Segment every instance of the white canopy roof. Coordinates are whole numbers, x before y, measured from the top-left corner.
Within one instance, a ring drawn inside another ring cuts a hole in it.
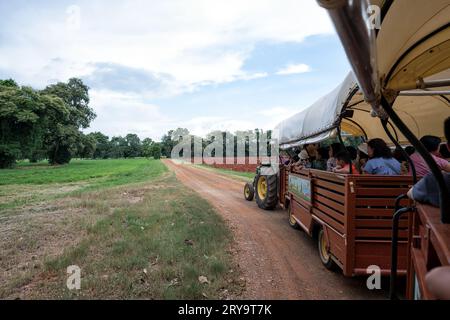
[[[352,91],[356,90],[356,80],[351,72],[340,85],[330,93],[319,100],[308,108],[277,125],[275,129],[275,136],[278,136],[278,141],[282,148],[287,148],[306,143],[304,140],[309,139],[309,143],[326,139],[333,134],[332,130],[336,128],[342,108],[347,100],[351,95]]]
[[[364,101],[362,93],[358,89],[354,75],[350,73],[338,87],[303,111],[285,120],[275,127],[274,134],[277,138],[281,148],[285,149],[300,145],[319,142],[334,136],[338,125],[343,131],[354,135],[365,136],[369,139],[376,138],[381,138],[390,144],[390,140],[386,134],[379,120],[371,115],[371,106]],[[450,96],[399,96],[394,103],[394,108],[402,119],[416,136],[433,135],[443,138],[443,120],[450,116]],[[391,132],[401,144],[408,144],[407,140],[394,126],[390,125]],[[353,116],[346,118],[340,118],[346,110],[353,110]],[[445,77],[450,74],[450,69],[432,78],[436,79],[440,76]],[[440,90],[449,90],[450,88],[440,88]]]
[[[382,6],[386,13],[377,36],[377,60],[379,76],[389,82],[384,84],[386,88],[398,91],[414,88],[418,78],[426,78],[442,71],[447,70],[450,66],[450,0],[398,0],[392,1],[370,0],[371,4]]]

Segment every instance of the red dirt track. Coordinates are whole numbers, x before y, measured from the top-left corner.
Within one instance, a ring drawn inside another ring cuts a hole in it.
[[[292,229],[287,222],[287,213],[281,209],[273,211],[265,211],[258,208],[255,201],[249,202],[244,199],[243,192],[243,187],[245,183],[208,170],[184,164],[177,164],[169,160],[164,160],[165,164],[173,171],[181,182],[194,190],[211,203],[222,216],[232,231],[235,239],[236,261],[239,265],[246,283],[246,287],[243,295],[238,297],[244,299],[384,299],[388,293],[384,290],[368,290],[366,286],[366,278],[345,278],[339,271],[333,272],[326,269],[322,265],[316,249],[316,241],[301,231]],[[382,287],[387,288],[389,283],[383,278]]]

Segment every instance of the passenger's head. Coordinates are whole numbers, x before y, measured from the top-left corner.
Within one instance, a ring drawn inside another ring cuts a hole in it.
[[[401,162],[406,161],[406,158],[405,158],[403,150],[399,148],[396,148],[393,153],[393,157],[398,161]]]
[[[427,150],[429,152],[433,154],[438,154],[439,148],[441,141],[441,140],[439,137],[428,135],[424,136],[420,139],[420,140]]]
[[[450,150],[450,117],[449,117],[445,120],[444,125],[444,131],[445,137],[447,141],[447,145],[449,148]]]
[[[329,156],[330,158],[335,157],[341,151],[342,145],[339,143],[334,143],[329,146]]]
[[[318,158],[323,160],[324,159],[328,159],[328,149],[324,147],[322,147],[317,150],[318,152],[317,151]]]
[[[409,155],[407,156],[411,156],[414,152],[415,154],[415,148],[412,146],[408,146],[405,148],[405,152]]]
[[[450,159],[450,145],[448,144],[441,144],[439,150],[439,152],[442,158],[446,159]]]
[[[337,163],[339,166],[343,167],[346,165],[351,163],[351,159],[349,153],[344,151],[341,151],[336,155]]]
[[[374,138],[376,139],[369,140],[368,143],[368,154],[369,158],[388,158],[386,159],[392,158],[392,153],[390,149],[385,142],[385,141],[379,138]]]
[[[356,160],[357,156],[357,152],[356,148],[355,148],[352,146],[347,146],[346,149],[350,156],[351,160]]]
[[[314,153],[316,150],[317,152],[318,144],[305,144],[304,147],[308,152],[309,153]]]

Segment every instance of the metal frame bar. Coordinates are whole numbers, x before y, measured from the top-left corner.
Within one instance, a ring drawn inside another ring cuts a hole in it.
[[[450,95],[450,90],[446,91],[401,91],[399,94],[399,96],[441,96]]]
[[[353,163],[351,159],[350,154],[347,149],[343,141],[342,134],[340,126],[339,126],[337,130],[337,134],[339,141],[343,148],[343,152],[344,150],[347,155],[348,155],[350,160],[349,169],[349,174],[353,174],[353,169],[352,171]]]
[[[397,282],[398,260],[398,237],[399,221],[402,216],[406,213],[412,212],[414,209],[411,207],[400,208],[399,204],[401,200],[407,198],[407,195],[402,195],[397,198],[395,203],[396,211],[393,216],[392,230],[391,253],[391,266],[390,285],[389,298],[392,300],[398,300],[397,293]]]
[[[450,79],[444,79],[432,80],[424,81],[423,79],[419,79],[416,83],[417,87],[417,89],[421,89],[436,88],[450,86]]]

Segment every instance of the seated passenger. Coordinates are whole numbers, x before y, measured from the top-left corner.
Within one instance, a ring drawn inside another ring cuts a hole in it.
[[[413,153],[414,155],[415,149],[413,146],[408,146],[405,148],[405,152],[409,155],[407,156],[411,156]]]
[[[378,175],[401,175],[401,164],[394,158],[390,149],[387,145],[384,140],[377,138],[371,140],[367,142],[368,148],[368,153],[369,159],[364,168],[364,173]]]
[[[439,153],[441,157],[442,158],[448,161],[450,161],[450,149],[447,144],[443,143],[445,144],[441,144],[439,149]]]
[[[350,154],[344,151],[340,151],[336,156],[337,161],[337,165],[333,170],[333,172],[337,173],[350,174],[359,174],[354,164],[352,163]],[[351,167],[351,172],[350,170]]]
[[[416,201],[426,203],[438,207],[440,206],[439,195],[439,187],[437,182],[433,174],[428,174],[415,185],[408,192],[408,196],[412,199]],[[445,120],[444,125],[444,130],[447,141],[447,147],[450,151],[450,117]],[[450,191],[450,174],[443,172],[444,177],[447,187]]]
[[[307,168],[311,168],[312,166],[312,162],[316,159],[317,155],[317,148],[318,148],[317,144],[304,144],[303,148],[299,154],[300,161],[301,162],[296,165],[300,165]]]
[[[288,166],[290,164],[291,160],[291,158],[287,151],[283,150],[280,153],[279,157],[280,159],[280,163],[285,166]]]
[[[323,171],[327,170],[327,163],[328,153],[328,149],[324,147],[322,147],[317,150],[317,156],[315,160],[313,161],[312,166],[313,169],[323,170]]]
[[[332,172],[335,167],[337,166],[337,162],[336,155],[340,152],[342,147],[340,143],[334,143],[329,146],[329,158],[327,162],[327,171]]]
[[[404,150],[400,149],[401,148],[396,148],[393,153],[393,157],[398,161],[401,163],[401,174],[403,175],[407,175],[409,171],[409,167],[407,158],[404,155]]]
[[[439,153],[439,146],[441,142],[441,139],[435,136],[428,135],[421,138],[420,140],[437,164],[439,168],[443,171],[450,172],[450,165],[448,161],[438,157]],[[418,176],[425,176],[431,172],[428,166],[425,161],[419,153],[415,152],[414,154],[410,156],[411,159],[415,166],[416,172]],[[409,170],[410,175],[412,170]]]

